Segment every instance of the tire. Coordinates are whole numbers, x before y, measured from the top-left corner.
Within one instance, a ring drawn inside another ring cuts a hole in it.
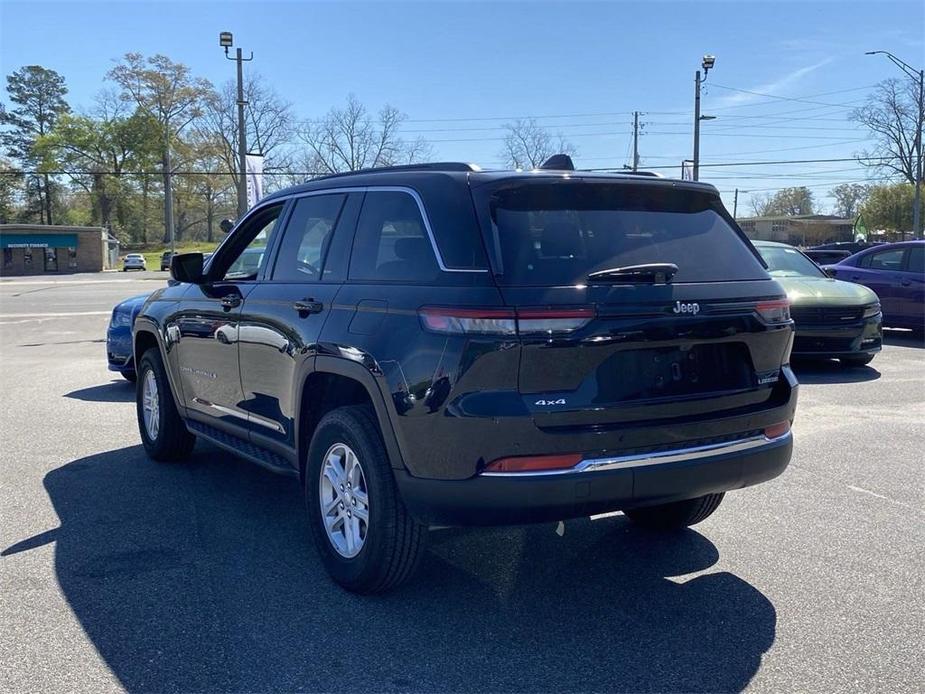
[[[172,461],[184,459],[191,451],[195,443],[195,436],[188,431],[177,410],[159,350],[155,347],[146,351],[142,357],[137,370],[136,411],[140,435],[144,447],[149,457],[159,461]],[[146,413],[145,400],[151,390],[149,378],[154,381],[153,400],[156,404],[151,421],[146,423]]]
[[[724,493],[717,493],[682,501],[659,505],[624,510],[624,514],[635,523],[646,528],[661,530],[677,530],[694,525],[706,519],[716,511],[724,497]]]
[[[124,371],[120,372],[123,378],[127,381],[133,383],[137,382],[137,376],[136,372],[132,371]]]
[[[873,359],[875,355],[871,354],[866,354],[864,355],[856,355],[841,357],[840,360],[841,364],[846,367],[860,367],[869,364]]]
[[[395,588],[413,575],[426,549],[427,528],[411,517],[401,501],[377,422],[369,407],[349,406],[336,409],[323,416],[316,429],[309,448],[304,477],[305,500],[314,542],[324,565],[333,580],[348,591],[364,594],[380,593]],[[346,540],[347,532],[355,526],[357,537],[351,545]],[[347,463],[351,452],[357,462],[359,473]],[[334,481],[354,480],[352,486],[344,483],[343,492],[339,493],[340,484]],[[361,518],[364,491],[366,523]],[[322,502],[330,508],[328,514],[322,514]],[[333,530],[326,530],[325,515]],[[336,474],[339,464],[344,475]],[[346,517],[356,510],[359,515]]]

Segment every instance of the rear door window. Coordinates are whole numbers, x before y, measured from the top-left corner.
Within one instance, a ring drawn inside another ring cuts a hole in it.
[[[721,203],[714,195],[651,185],[603,184],[574,181],[563,183],[527,183],[496,190],[489,197],[493,244],[500,252],[502,265],[499,283],[513,286],[586,284],[589,272],[649,263],[674,263],[680,268],[673,281],[680,282],[767,279],[768,275],[759,260],[723,214]]]
[[[273,273],[273,280],[292,282],[314,282],[322,279],[325,258],[346,194],[332,194],[304,197],[295,201],[293,210],[284,230],[277,261]]]
[[[349,275],[350,280],[373,281],[388,281],[418,283],[435,281],[440,270],[420,210],[413,196],[399,191],[372,191],[366,193],[359,219],[350,262]]]
[[[901,248],[875,253],[871,255],[868,267],[873,270],[878,270],[897,271],[901,269],[903,257],[906,249]]]

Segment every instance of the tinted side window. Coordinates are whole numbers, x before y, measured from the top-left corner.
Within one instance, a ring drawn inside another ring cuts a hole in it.
[[[349,279],[356,280],[426,282],[436,280],[439,270],[423,219],[415,199],[406,193],[394,191],[368,191],[359,218],[350,264]]]
[[[909,254],[907,262],[907,272],[916,273],[920,274],[925,273],[925,246],[918,245],[913,247],[909,250]]]
[[[903,256],[905,249],[900,248],[871,254],[869,268],[874,269],[893,271],[899,271],[902,265]]]
[[[315,281],[322,279],[324,260],[341,210],[346,196],[341,194],[304,197],[297,200],[284,232],[272,279],[292,282]]]

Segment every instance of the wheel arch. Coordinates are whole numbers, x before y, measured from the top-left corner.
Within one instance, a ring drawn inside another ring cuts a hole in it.
[[[328,412],[344,405],[369,404],[373,409],[391,465],[395,469],[405,469],[404,460],[384,398],[374,376],[360,364],[336,357],[318,356],[315,361],[314,368],[304,375],[300,386],[295,420],[300,479],[304,479],[304,471],[307,453],[313,433],[319,421]]]
[[[133,358],[136,374],[140,376],[140,364],[141,358],[146,351],[152,348],[157,348],[159,352],[169,382],[171,394],[179,413],[184,416],[186,411],[182,400],[177,381],[167,357],[161,337],[157,329],[153,324],[139,316],[135,321],[132,339],[133,353]]]

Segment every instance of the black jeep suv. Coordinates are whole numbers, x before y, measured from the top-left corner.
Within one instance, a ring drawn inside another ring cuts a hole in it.
[[[134,324],[138,422],[144,447],[155,460],[174,460],[190,452],[196,436],[301,481],[317,550],[335,581],[359,593],[385,590],[408,578],[423,553],[428,526],[511,524],[565,519],[617,510],[644,526],[669,529],[697,523],[715,511],[725,492],[779,476],[790,460],[797,383],[788,365],[793,333],[786,296],[709,185],[638,175],[607,175],[568,170],[487,172],[462,164],[428,164],[330,176],[265,197],[238,223],[204,267],[201,253],[172,257],[172,284],[151,295]]]

